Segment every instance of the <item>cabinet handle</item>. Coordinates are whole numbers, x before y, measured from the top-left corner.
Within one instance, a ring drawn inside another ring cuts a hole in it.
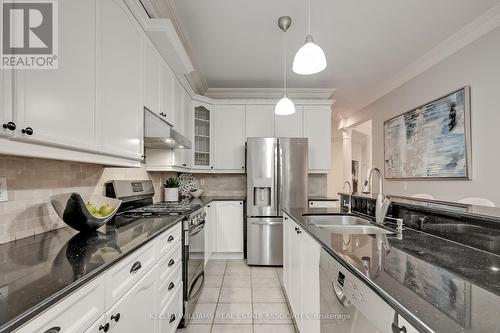
[[[104,331],[105,333],[109,331],[110,325],[111,324],[107,323],[104,325],[100,325],[99,327],[99,331]]]
[[[400,327],[399,328],[397,324],[393,323],[392,324],[392,332],[395,333],[406,333],[407,331],[406,327],[404,326]]]
[[[211,166],[211,170],[212,169],[215,167]]]
[[[174,322],[176,318],[175,314],[172,314],[170,318],[169,323],[170,323]]]
[[[136,261],[132,266],[130,270],[130,273],[133,273],[141,269],[142,267],[142,265],[140,261]]]
[[[182,166],[185,167],[187,166],[187,163],[183,163]]]
[[[171,235],[170,235],[167,240],[168,243],[172,242],[174,239],[175,238]]]
[[[61,327],[53,327],[49,329],[44,332],[45,333],[57,333],[61,331]]]
[[[284,220],[288,220],[288,216],[287,218],[285,215]]]
[[[242,205],[242,202],[239,202],[240,205]]]
[[[168,264],[168,267],[170,267],[175,264],[175,261],[172,259],[171,258]]]
[[[117,315],[112,315],[111,318],[111,320],[115,320],[113,321],[117,322],[119,321],[121,316],[120,313],[115,314]]]
[[[26,128],[21,130],[22,133],[24,134],[31,135],[29,136],[33,135],[34,132],[32,128],[30,127],[26,127]]]
[[[175,286],[176,285],[172,282],[171,282],[168,287],[168,290],[172,290]]]
[[[9,131],[14,131],[16,128],[16,124],[13,122],[8,122],[7,124],[3,124],[3,128],[6,129],[11,130]]]
[[[245,167],[243,166],[240,168],[245,169]]]
[[[297,234],[301,234],[303,232],[301,230],[297,230]]]
[[[296,232],[300,229],[297,227],[294,228]]]

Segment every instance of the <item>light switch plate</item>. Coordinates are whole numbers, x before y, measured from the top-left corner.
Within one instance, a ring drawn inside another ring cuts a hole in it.
[[[8,201],[7,182],[7,181],[6,177],[0,177],[0,202],[3,202]]]

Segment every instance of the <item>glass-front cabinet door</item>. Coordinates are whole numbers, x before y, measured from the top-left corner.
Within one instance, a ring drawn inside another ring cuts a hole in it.
[[[213,109],[212,105],[194,102],[194,131],[193,164],[193,168],[200,169],[213,169],[212,155],[213,149],[212,145],[213,117],[212,111]]]

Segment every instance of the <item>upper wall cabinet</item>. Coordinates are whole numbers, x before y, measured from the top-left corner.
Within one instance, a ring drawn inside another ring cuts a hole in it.
[[[331,110],[330,106],[304,106],[304,136],[309,139],[309,151],[308,153],[309,159],[308,163],[310,171],[330,170],[331,166]]]
[[[174,84],[175,77],[169,66],[161,59],[160,64],[160,116],[173,126],[174,126],[173,94]]]
[[[214,134],[215,144],[214,148],[215,152],[214,165],[216,170],[245,170],[245,105],[217,105],[215,112],[215,129]]]
[[[274,105],[246,105],[246,137],[274,137],[274,116]]]
[[[147,38],[145,38],[144,45],[143,63],[144,79],[143,91],[144,101],[144,106],[154,113],[159,114],[160,112],[160,64],[161,58],[154,46]]]
[[[98,100],[99,111],[101,115],[99,124],[103,127],[102,134],[102,148],[109,153],[140,159],[142,154],[143,140],[143,115],[142,81],[143,77],[142,64],[142,58],[143,50],[142,46],[144,35],[138,24],[122,0],[99,1],[98,21],[98,53],[100,61],[98,68],[99,78],[97,82]],[[73,0],[77,2],[88,2]]]
[[[99,149],[97,132],[100,122],[95,105],[95,90],[96,72],[95,68],[96,36],[96,1],[67,0],[59,2],[59,26],[59,68],[51,70],[15,70],[15,119],[17,139],[28,141],[44,142],[49,144],[95,150]],[[127,53],[119,53],[111,59],[118,63]],[[111,14],[104,22],[115,21]],[[112,126],[113,122],[105,125]],[[98,3],[107,3],[106,0]],[[111,92],[117,87],[112,87]],[[111,42],[115,38],[109,38]]]
[[[12,70],[2,69],[0,72],[0,130],[0,136],[13,136],[16,125],[13,121],[12,104]]]
[[[213,169],[213,146],[212,142],[213,132],[213,106],[205,103],[195,101],[193,102],[194,114],[193,143],[193,169],[206,169],[210,170]]]
[[[184,133],[184,99],[183,95],[184,93],[184,89],[178,80],[175,77],[173,85],[173,108],[174,120],[173,124],[175,129],[179,132]]]
[[[285,116],[275,115],[275,137],[304,137],[303,126],[303,106],[296,106],[296,111],[294,114]]]

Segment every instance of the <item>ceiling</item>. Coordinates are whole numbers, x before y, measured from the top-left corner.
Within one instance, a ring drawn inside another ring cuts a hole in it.
[[[288,86],[296,88],[335,88],[336,109],[347,112],[353,111],[360,106],[359,101],[365,93],[372,90],[382,81],[392,77],[499,2],[498,0],[311,0],[311,31],[317,43],[324,49],[328,63],[327,69],[321,73],[310,76],[301,76],[291,72],[291,62],[296,51],[303,43],[306,33],[306,0],[169,0],[175,3],[176,16],[182,21],[183,32],[190,42],[197,70],[210,88],[278,88],[282,86],[282,49],[285,37],[288,61]],[[285,35],[277,26],[277,17],[287,15],[292,17],[292,26]]]

